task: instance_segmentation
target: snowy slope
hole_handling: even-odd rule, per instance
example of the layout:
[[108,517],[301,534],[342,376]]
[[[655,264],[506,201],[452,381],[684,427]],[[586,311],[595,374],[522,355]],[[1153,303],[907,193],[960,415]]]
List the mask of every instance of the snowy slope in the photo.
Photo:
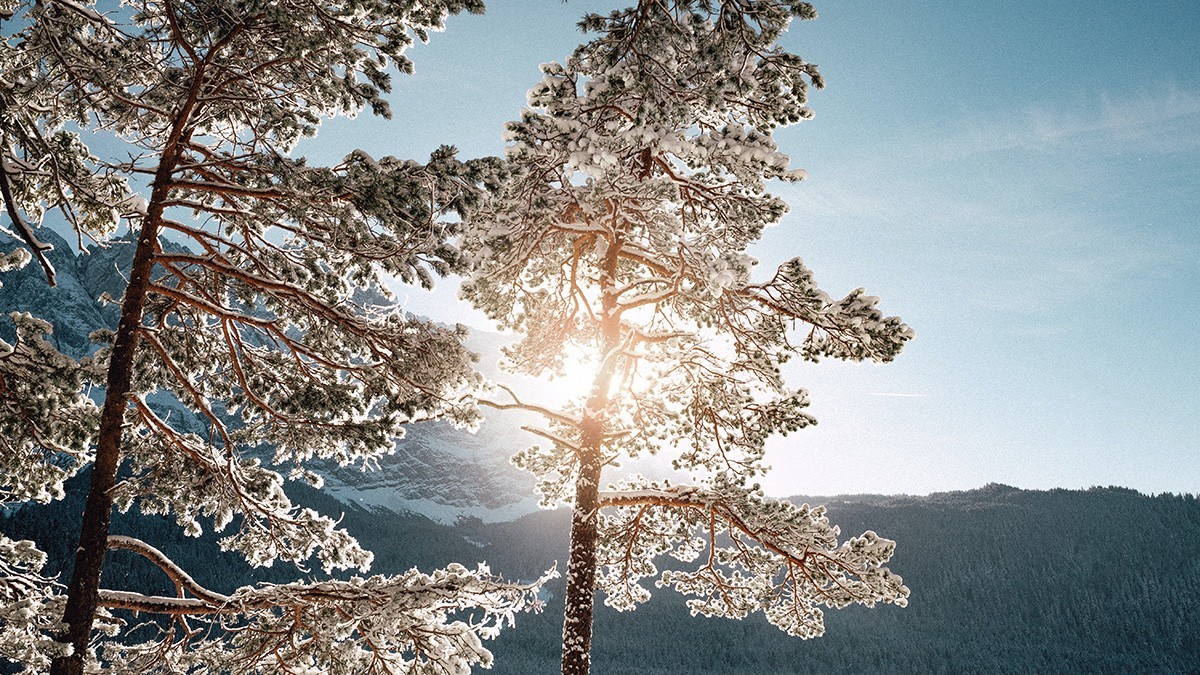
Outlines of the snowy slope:
[[[492,415],[477,435],[438,422],[412,426],[404,439],[398,440],[394,454],[383,458],[377,470],[364,472],[358,468],[324,467],[325,491],[344,502],[399,511],[411,511],[448,523],[460,515],[478,517],[487,522],[510,519],[537,510],[532,478],[510,465],[507,457],[530,442],[514,416]],[[89,352],[88,333],[100,328],[115,328],[118,316],[116,304],[104,305],[98,300],[105,292],[118,299],[133,252],[129,241],[115,241],[105,248],[92,247],[86,254],[75,255],[72,246],[52,231],[43,228],[38,234],[56,249],[49,255],[58,272],[58,287],[48,288],[37,264],[0,275],[0,314],[25,310],[54,324],[52,339],[62,352],[79,358]],[[151,399],[158,406],[171,406],[173,423],[189,431],[201,431],[205,424],[164,395]],[[474,350],[495,351],[504,340],[499,336],[480,333],[471,340]],[[0,318],[0,338],[10,339],[13,333],[7,318]],[[7,252],[16,246],[0,234],[0,251]],[[494,364],[494,354],[481,361]]]
[[522,446],[524,434],[506,419],[488,421],[479,433],[473,434],[439,423],[414,425],[396,447],[395,454],[382,459],[379,470],[365,472],[357,468],[339,468],[323,471],[326,478],[324,490],[344,502],[385,508],[395,511],[413,511],[442,522],[452,522],[459,516],[476,516],[487,522],[510,520],[537,510],[532,478],[509,464],[508,457]]

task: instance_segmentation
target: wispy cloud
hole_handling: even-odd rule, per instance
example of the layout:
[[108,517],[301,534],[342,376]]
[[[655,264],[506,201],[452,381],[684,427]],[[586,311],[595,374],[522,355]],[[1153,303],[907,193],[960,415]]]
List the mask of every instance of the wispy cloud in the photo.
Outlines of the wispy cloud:
[[1073,106],[1037,105],[995,116],[976,117],[966,120],[958,131],[952,131],[930,144],[932,151],[943,159],[960,158],[977,154],[1009,150],[1031,150],[1074,143],[1097,141],[1112,145],[1113,150],[1132,149],[1148,152],[1165,152],[1200,146],[1200,93],[1173,85],[1165,85],[1137,96],[1121,98],[1103,94],[1089,101],[1079,101]]
[[891,257],[926,271],[931,287],[970,289],[961,298],[966,306],[1026,315],[1071,309],[1076,303],[1098,301],[1153,302],[1176,284],[1194,284],[1194,261],[1200,245],[1194,230],[1179,223],[1193,222],[1200,200],[1186,184],[1195,173],[1187,159],[1200,156],[1200,91],[1162,85],[1150,93],[1122,98],[1090,95],[1088,102],[1046,104],[1020,112],[968,118],[935,138],[906,137],[889,153],[880,153],[834,175],[817,175],[813,182],[779,189],[795,211],[786,222],[811,231],[837,232],[836,244],[849,249],[870,244],[865,231],[888,243]]

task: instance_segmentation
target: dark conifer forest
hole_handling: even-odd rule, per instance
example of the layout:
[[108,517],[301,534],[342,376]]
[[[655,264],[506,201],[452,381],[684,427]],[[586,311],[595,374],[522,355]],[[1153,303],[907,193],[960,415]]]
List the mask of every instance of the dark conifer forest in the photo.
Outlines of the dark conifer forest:
[[[597,615],[594,671],[603,674],[732,673],[1064,673],[1200,673],[1200,504],[1193,495],[1144,495],[1123,488],[1029,491],[993,484],[978,490],[913,497],[862,496],[818,498],[845,532],[877,528],[900,542],[892,566],[913,590],[909,607],[850,608],[826,614],[827,635],[808,641],[789,639],[759,617],[737,622],[688,616],[679,597],[665,590],[634,612],[620,613],[601,607]],[[447,526],[420,516],[348,507],[315,490],[302,491],[304,502],[330,515],[344,514],[343,524],[377,555],[373,573],[487,560],[494,571],[513,579],[537,577],[565,548],[569,525],[567,512],[542,512],[512,522],[488,524],[468,518]],[[210,534],[199,540],[186,538],[172,522],[127,515],[116,520],[116,531],[142,536],[194,571],[198,582],[221,591],[256,581],[279,582],[295,577],[289,566],[252,570],[235,554],[214,555]],[[562,580],[552,583],[545,612],[517,616],[517,624],[491,643],[498,674],[554,672],[558,668]],[[45,506],[28,505],[3,515],[3,530],[15,538],[33,538],[52,560],[68,560],[75,533],[60,525],[81,508],[81,491],[76,484],[66,500]],[[172,586],[161,572],[132,555],[114,551],[105,570],[105,586],[151,588],[170,594]]]

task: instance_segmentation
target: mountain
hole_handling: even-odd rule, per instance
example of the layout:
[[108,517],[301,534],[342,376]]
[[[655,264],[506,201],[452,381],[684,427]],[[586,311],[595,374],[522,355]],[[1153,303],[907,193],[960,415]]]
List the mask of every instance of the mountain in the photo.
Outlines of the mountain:
[[[374,471],[323,466],[328,493],[346,502],[365,507],[382,507],[395,511],[412,511],[447,523],[462,515],[490,521],[513,518],[537,509],[532,477],[510,465],[507,458],[530,442],[516,415],[491,415],[478,436],[439,422],[411,426],[404,439],[398,440],[394,454],[382,458]],[[75,248],[52,230],[43,227],[38,236],[55,247],[48,255],[57,270],[58,286],[49,288],[37,264],[0,275],[0,314],[24,310],[53,324],[51,339],[60,351],[77,358],[89,353],[88,333],[101,328],[115,329],[119,316],[118,304],[100,302],[101,297],[120,298],[133,254],[132,240],[117,238],[103,247],[93,246],[76,255]],[[168,395],[158,395],[151,399],[156,406],[172,408],[169,418],[178,429],[203,433],[207,425]],[[502,337],[480,331],[471,337],[470,348],[496,355]],[[0,318],[0,339],[12,340],[13,330],[6,318]],[[11,250],[15,244],[0,234],[0,250]]]
[[[100,328],[115,328],[118,317],[117,305],[105,305],[98,301],[104,293],[118,299],[125,284],[123,274],[131,265],[133,248],[129,240],[114,240],[107,248],[92,247],[82,254],[75,254],[73,246],[52,230],[43,227],[38,233],[41,239],[55,248],[46,255],[57,270],[57,287],[49,288],[38,264],[31,263],[19,270],[0,274],[0,311],[5,315],[12,311],[26,311],[55,324],[51,340],[61,352],[78,358],[89,351],[88,333]],[[12,326],[4,319],[0,324],[0,338],[11,339]],[[0,250],[8,251],[15,247],[12,240],[0,235]]]
[[365,471],[358,468],[326,467],[321,471],[325,478],[324,491],[345,503],[365,507],[380,507],[396,512],[410,511],[448,524],[459,517],[477,517],[487,521],[508,520],[537,510],[537,498],[532,489],[532,477],[509,464],[508,457],[522,446],[524,433],[510,423],[511,417],[490,416],[482,432],[473,434],[436,422],[410,426],[404,438],[396,444],[395,453],[382,459],[378,469]]

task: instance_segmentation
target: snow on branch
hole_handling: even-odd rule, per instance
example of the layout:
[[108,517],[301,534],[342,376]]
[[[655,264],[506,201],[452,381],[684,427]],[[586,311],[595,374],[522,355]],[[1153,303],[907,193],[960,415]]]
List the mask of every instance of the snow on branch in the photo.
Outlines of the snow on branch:
[[[607,603],[619,609],[630,609],[649,598],[649,591],[638,582],[647,577],[658,576],[656,583],[696,597],[687,602],[694,614],[741,618],[754,611],[762,611],[770,622],[793,636],[812,638],[824,633],[823,616],[818,604],[836,609],[854,603],[872,606],[879,601],[905,606],[909,592],[901,577],[884,567],[896,544],[869,531],[838,545],[838,529],[830,525],[823,508],[764,498],[761,493],[718,478],[715,486],[707,488],[650,483],[633,483],[624,488],[600,493],[600,506],[611,511],[601,515],[602,546],[599,563],[605,568],[598,581],[607,594]],[[664,553],[683,563],[699,563],[695,568],[674,566],[660,572],[652,560]]]
[[16,339],[11,345],[0,339],[0,503],[27,500],[45,502],[63,496],[63,482],[90,461],[92,451],[87,442],[89,429],[96,423],[98,412],[96,406],[82,391],[90,376],[87,368],[56,349],[47,338],[52,329],[50,324],[25,312],[11,312],[7,318],[15,327]]
[[[48,251],[53,250],[53,246],[39,240],[36,235],[33,228],[17,211],[15,198],[13,194],[8,175],[8,163],[0,156],[0,195],[3,199],[7,215],[16,232],[25,243],[42,268],[49,286],[53,287],[57,284],[55,268],[46,255]],[[7,143],[0,141],[0,154],[6,150]],[[7,228],[0,228],[0,231],[7,231]]]
[[162,615],[170,620],[159,626],[157,639],[130,645],[111,643],[104,647],[104,658],[111,668],[133,671],[151,666],[183,671],[201,666],[214,672],[268,670],[305,667],[330,672],[467,673],[473,665],[491,666],[492,655],[482,644],[514,621],[517,613],[542,609],[538,594],[543,584],[558,575],[553,569],[532,583],[505,583],[483,566],[472,571],[458,564],[427,574],[414,569],[401,575],[243,587],[227,596],[202,588],[157,549],[130,537],[109,537],[109,548],[136,551],[168,574],[180,590],[179,597],[152,596],[126,591],[100,590],[100,604],[105,608]]
[[810,325],[811,329],[800,350],[804,357],[813,360],[823,356],[854,360],[891,361],[901,350],[906,342],[914,337],[914,332],[896,316],[885,317],[878,307],[881,298],[867,295],[862,287],[835,301],[815,284],[812,271],[799,258],[794,258],[779,267],[772,279],[766,283],[746,286],[735,293],[727,303],[732,311],[744,311],[736,301],[744,300],[757,304],[773,312],[782,320],[797,319]]
[[156,548],[137,538],[119,535],[110,535],[107,540],[108,550],[127,550],[138,554],[163,570],[175,585],[180,594],[185,590],[196,596],[200,601],[212,604],[225,604],[230,602],[230,598],[206,589],[193,580],[191,576]]
[[354,538],[329,517],[294,505],[283,489],[284,479],[280,474],[262,466],[258,459],[242,459],[229,448],[217,449],[195,434],[179,433],[162,420],[145,400],[137,397],[135,413],[141,428],[125,442],[132,475],[119,483],[113,493],[118,507],[127,511],[136,500],[143,514],[172,514],[186,532],[196,537],[202,530],[201,517],[212,517],[213,529],[220,532],[232,522],[236,513],[242,515],[236,531],[220,540],[223,548],[241,552],[252,565],[269,566],[280,559],[303,565],[314,553],[327,573],[337,569],[369,569],[374,555],[360,547]]
[[62,612],[65,589],[54,579],[44,577],[41,572],[46,563],[46,555],[35,547],[34,542],[26,540],[12,540],[0,534],[0,658],[23,663],[32,670],[44,670],[49,664],[50,658],[60,653],[63,646],[53,638],[61,626],[58,618]]
[[497,386],[511,397],[512,402],[505,403],[483,399],[478,402],[484,406],[500,410],[522,410],[536,413],[552,421],[578,427],[581,422],[581,418],[563,413],[543,406],[522,401],[520,397],[508,386],[498,383]]

